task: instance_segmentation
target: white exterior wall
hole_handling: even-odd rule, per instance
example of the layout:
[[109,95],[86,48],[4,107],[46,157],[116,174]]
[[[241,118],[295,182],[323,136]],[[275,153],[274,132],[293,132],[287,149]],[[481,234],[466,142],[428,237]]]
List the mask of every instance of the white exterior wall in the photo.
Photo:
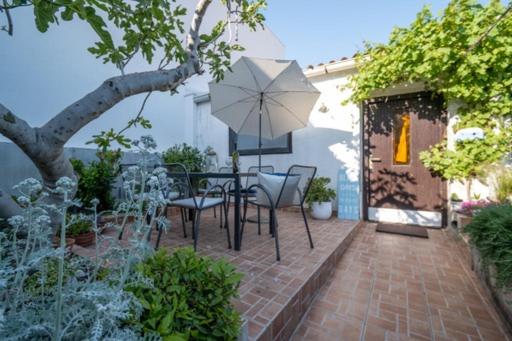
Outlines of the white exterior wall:
[[[318,167],[318,176],[326,176],[331,178],[331,187],[336,190],[338,171],[345,166],[352,181],[358,181],[361,185],[360,174],[360,151],[361,147],[360,124],[361,111],[358,105],[354,104],[342,106],[341,102],[350,95],[347,91],[343,92],[338,87],[346,82],[349,71],[343,71],[330,74],[323,74],[309,77],[310,81],[321,91],[321,95],[311,114],[307,127],[293,132],[292,153],[288,154],[262,155],[262,165],[273,165],[278,172],[284,172],[293,164],[313,165]],[[218,154],[220,166],[224,166],[229,153],[228,148],[228,127],[210,114],[210,101],[202,101],[196,105],[195,113],[197,121],[195,137],[196,146],[202,150],[210,144]],[[252,156],[241,156],[241,169],[245,170],[250,166],[257,165],[258,155]],[[319,108],[323,105],[329,109],[326,113],[320,112]],[[200,96],[196,99],[206,98]]]
[[[33,12],[31,8],[22,8],[12,12],[15,25],[14,36],[10,37],[5,33],[0,34],[0,100],[17,115],[26,120],[33,126],[41,126],[53,116],[70,104],[96,88],[106,79],[120,74],[119,70],[94,58],[87,50],[97,39],[95,34],[89,26],[78,20],[51,26],[48,32],[41,34],[35,28]],[[195,76],[178,89],[179,93],[172,96],[168,93],[153,93],[146,106],[144,115],[153,123],[152,130],[131,129],[127,135],[135,139],[144,134],[151,134],[156,140],[160,150],[165,149],[176,143],[193,143],[193,120],[191,106],[187,106],[189,99],[188,94],[208,91],[207,84],[211,77],[206,74],[202,76]],[[92,135],[111,128],[118,129],[124,127],[128,120],[137,114],[145,94],[126,99],[81,130],[67,143],[66,147],[84,147],[86,141],[90,140]],[[269,58],[282,58],[284,54],[284,46],[269,29],[250,32],[247,28],[241,27],[239,33],[239,43],[246,48],[242,55]],[[218,20],[225,18],[226,12],[220,1],[214,1],[210,7],[202,27],[202,32],[208,32]],[[157,69],[139,58],[132,61],[125,72],[132,72]],[[188,9],[188,14],[184,21],[186,30],[197,0],[182,0]],[[241,53],[233,54],[233,61],[237,60]],[[162,56],[155,56],[156,65]],[[9,141],[1,135],[0,141]]]

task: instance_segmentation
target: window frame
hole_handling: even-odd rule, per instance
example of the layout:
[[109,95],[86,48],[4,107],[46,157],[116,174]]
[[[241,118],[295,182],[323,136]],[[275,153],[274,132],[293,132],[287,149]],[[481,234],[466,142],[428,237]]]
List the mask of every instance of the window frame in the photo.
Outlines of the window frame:
[[[287,138],[287,147],[262,148],[261,153],[262,155],[281,154],[289,154],[293,153],[293,147],[292,143],[293,139],[292,136],[292,132],[286,134]],[[250,156],[259,155],[259,151],[257,147],[253,149],[239,149],[238,151],[240,156]],[[231,155],[234,151],[234,142],[237,134],[231,129],[229,129],[229,154]]]

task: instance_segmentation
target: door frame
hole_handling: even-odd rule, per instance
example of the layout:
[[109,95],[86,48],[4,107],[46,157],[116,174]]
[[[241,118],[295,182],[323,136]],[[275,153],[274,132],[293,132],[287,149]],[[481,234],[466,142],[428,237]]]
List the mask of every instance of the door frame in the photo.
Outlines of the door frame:
[[[369,141],[370,135],[367,116],[369,112],[367,109],[368,105],[378,103],[416,98],[421,97],[432,98],[432,93],[428,91],[418,91],[420,92],[415,92],[386,96],[381,96],[372,98],[361,103],[361,108],[362,112],[361,116],[362,144],[362,166],[361,170],[362,174],[362,191],[361,195],[362,199],[362,214],[363,220],[368,221],[369,217],[370,188],[369,183],[370,175],[369,160],[370,156]],[[441,200],[447,203],[448,183],[444,180],[442,180]],[[447,205],[444,206],[441,212],[442,216],[442,227],[447,226]],[[446,136],[447,123],[445,119],[443,127],[443,136]]]

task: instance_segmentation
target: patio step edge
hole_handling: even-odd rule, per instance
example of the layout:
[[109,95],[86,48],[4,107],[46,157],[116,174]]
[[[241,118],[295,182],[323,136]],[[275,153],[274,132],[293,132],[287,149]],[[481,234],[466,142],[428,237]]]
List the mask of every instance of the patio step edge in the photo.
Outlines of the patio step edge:
[[310,307],[314,299],[327,280],[333,273],[336,266],[351,243],[359,231],[364,225],[364,221],[359,221],[339,244],[324,260],[314,273],[310,275],[303,285],[298,288],[281,310],[268,325],[268,327],[262,330],[254,339],[259,341],[276,340],[289,340],[292,336]]

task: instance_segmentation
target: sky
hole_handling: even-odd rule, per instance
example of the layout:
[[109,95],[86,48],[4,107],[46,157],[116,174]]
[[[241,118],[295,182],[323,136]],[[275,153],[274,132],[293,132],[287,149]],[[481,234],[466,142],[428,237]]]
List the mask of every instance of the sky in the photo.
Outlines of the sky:
[[362,49],[363,41],[380,42],[386,42],[391,31],[394,26],[408,26],[414,19],[417,13],[426,5],[430,5],[434,14],[438,14],[448,4],[449,0],[283,0],[267,0],[268,8],[265,12],[267,25],[273,31],[286,47],[286,58],[298,60],[299,64],[303,67],[313,64],[323,63],[346,56],[351,57],[358,50]]

